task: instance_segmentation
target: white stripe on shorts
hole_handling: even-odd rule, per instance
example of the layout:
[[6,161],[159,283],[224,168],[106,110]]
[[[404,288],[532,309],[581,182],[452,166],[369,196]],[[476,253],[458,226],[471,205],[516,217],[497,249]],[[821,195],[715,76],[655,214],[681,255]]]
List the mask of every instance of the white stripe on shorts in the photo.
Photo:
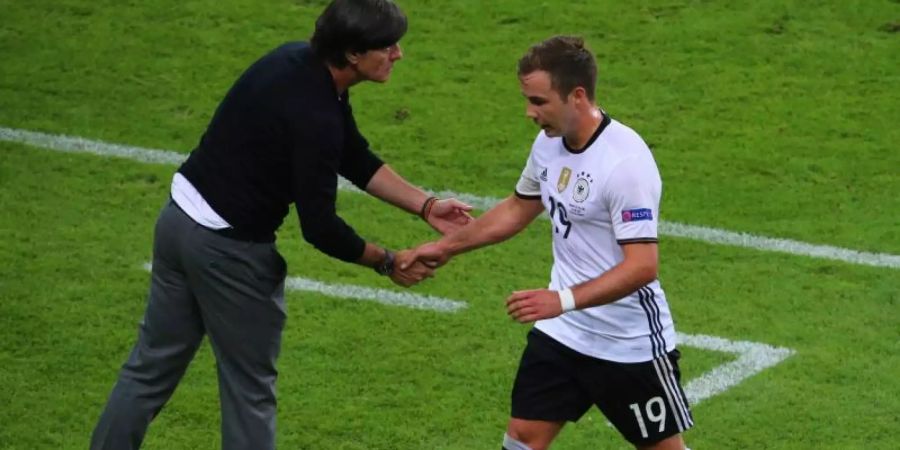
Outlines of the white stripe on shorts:
[[687,401],[682,389],[680,389],[679,384],[675,375],[675,371],[669,358],[665,356],[662,360],[663,367],[667,368],[668,377],[674,398],[680,407],[680,411],[685,420],[686,429],[693,427],[693,420],[687,405]]
[[669,373],[661,359],[667,358],[667,356],[663,356],[652,360],[653,364],[665,393],[670,409],[674,415],[677,427],[679,432],[683,432],[687,429],[685,425],[688,421],[683,411],[683,405],[680,401],[676,400],[678,396],[673,390],[670,380],[674,379]]

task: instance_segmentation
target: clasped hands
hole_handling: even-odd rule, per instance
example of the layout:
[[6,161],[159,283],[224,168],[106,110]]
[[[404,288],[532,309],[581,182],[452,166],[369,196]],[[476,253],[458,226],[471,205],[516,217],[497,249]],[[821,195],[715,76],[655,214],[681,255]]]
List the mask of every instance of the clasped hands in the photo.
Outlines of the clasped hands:
[[[394,267],[390,277],[393,282],[401,286],[409,287],[418,283],[427,278],[433,277],[435,269],[447,261],[447,257],[440,258],[430,257],[431,253],[416,253],[419,248],[400,251],[395,255]],[[474,220],[469,213],[473,208],[469,205],[452,198],[434,201],[430,208],[423,217],[430,226],[443,235],[447,235],[454,232]]]
[[435,270],[443,264],[439,262],[437,258],[431,258],[426,254],[421,254],[418,249],[431,244],[425,244],[417,248],[404,250],[397,252],[395,256],[394,267],[390,277],[393,282],[401,286],[408,287],[415,285],[427,278],[433,277]]

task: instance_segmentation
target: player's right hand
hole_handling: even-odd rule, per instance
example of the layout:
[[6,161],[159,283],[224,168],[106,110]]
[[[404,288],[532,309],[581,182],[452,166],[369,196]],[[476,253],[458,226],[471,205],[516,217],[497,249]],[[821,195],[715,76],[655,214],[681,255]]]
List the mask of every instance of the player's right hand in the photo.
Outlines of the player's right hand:
[[448,262],[451,256],[438,242],[430,242],[421,245],[411,250],[411,255],[407,261],[401,262],[400,269],[405,271],[405,267],[415,261],[420,262],[431,268],[436,268],[442,266]]
[[396,253],[395,265],[394,269],[390,276],[392,281],[400,286],[409,287],[418,283],[426,279],[434,276],[434,268],[415,259],[411,250],[403,250]]

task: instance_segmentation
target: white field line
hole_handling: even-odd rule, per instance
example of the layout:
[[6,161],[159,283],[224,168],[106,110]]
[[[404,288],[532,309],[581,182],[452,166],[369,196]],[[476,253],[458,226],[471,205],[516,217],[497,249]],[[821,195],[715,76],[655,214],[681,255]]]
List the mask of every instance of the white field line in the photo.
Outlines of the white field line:
[[730,353],[736,355],[737,359],[714,368],[698,377],[691,380],[683,387],[691,405],[695,405],[706,399],[721,393],[769,367],[773,367],[793,354],[793,350],[785,348],[775,347],[766,344],[744,341],[733,341],[713,336],[678,333],[678,344],[708,350]]
[[[900,255],[865,252],[832,246],[813,244],[787,239],[774,238],[707,227],[666,221],[660,221],[659,233],[663,235],[682,237],[715,244],[719,244],[847,262],[853,264],[900,269]],[[172,164],[179,164],[185,159],[186,155],[171,151],[126,146],[76,137],[0,127],[0,141],[18,142],[40,148],[64,152],[81,153],[89,153],[104,156],[124,158],[147,163]],[[500,202],[500,198],[484,197],[471,194],[448,191],[432,192],[442,197],[452,196],[470,204],[479,209],[485,210]],[[344,191],[359,192],[359,190],[341,178],[339,186]]]
[[388,305],[443,312],[455,312],[468,306],[467,302],[457,301],[439,297],[387,290],[347,284],[331,284],[299,277],[288,277],[285,283],[285,288],[294,291],[304,291],[313,292],[332,297],[372,301]]
[[[794,350],[746,341],[733,341],[713,336],[678,333],[678,344],[708,350],[734,354],[738,359],[719,366],[688,382],[684,389],[689,401],[692,406],[729,389],[767,368],[774,366],[793,354]],[[436,297],[347,284],[332,284],[299,277],[288,277],[285,283],[286,290],[312,292],[335,298],[370,301],[389,305],[451,313],[467,308],[467,302]],[[153,268],[149,261],[142,266],[148,271]]]
[[[468,307],[468,303],[434,296],[424,295],[346,284],[332,284],[306,278],[290,276],[285,279],[285,291],[299,291],[312,292],[331,297],[370,301],[387,305],[442,312],[455,312]],[[144,264],[144,269],[149,271],[153,268],[150,262]]]

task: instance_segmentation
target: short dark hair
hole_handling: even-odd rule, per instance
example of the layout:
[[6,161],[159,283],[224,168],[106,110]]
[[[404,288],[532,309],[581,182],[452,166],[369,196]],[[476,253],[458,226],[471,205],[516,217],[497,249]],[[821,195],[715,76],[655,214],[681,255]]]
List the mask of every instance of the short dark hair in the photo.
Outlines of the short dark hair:
[[598,71],[594,56],[585,46],[583,38],[572,36],[554,36],[531,47],[518,62],[518,73],[519,77],[541,70],[549,73],[551,80],[551,85],[559,94],[563,101],[576,87],[580,86],[585,89],[588,98],[593,102]]
[[406,17],[399,7],[390,0],[333,0],[325,9],[316,21],[314,33],[309,42],[315,54],[327,62],[339,68],[344,68],[348,64],[346,52],[363,52],[374,49],[385,48],[397,43],[405,35],[408,26]]

